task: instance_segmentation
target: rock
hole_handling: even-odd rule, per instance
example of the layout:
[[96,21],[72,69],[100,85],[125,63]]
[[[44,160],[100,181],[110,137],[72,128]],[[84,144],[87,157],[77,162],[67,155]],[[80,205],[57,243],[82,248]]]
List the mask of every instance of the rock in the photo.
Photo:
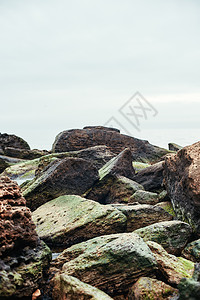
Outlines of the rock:
[[53,299],[56,300],[89,300],[87,299],[96,300],[111,300],[114,299],[110,297],[100,290],[88,284],[82,282],[78,279],[72,276],[69,276],[65,274],[61,274],[63,275],[58,275],[54,280],[54,286]]
[[135,230],[161,221],[167,221],[172,220],[172,216],[170,215],[161,208],[159,208],[155,206],[142,204],[136,205],[118,205],[116,204],[112,206],[114,207],[121,211],[127,218],[127,232],[131,232]]
[[144,204],[155,205],[157,202],[158,204],[159,199],[159,195],[156,193],[154,193],[142,190],[137,190],[130,198],[130,202],[135,202],[133,201],[140,203],[140,204]]
[[161,161],[146,168],[140,171],[135,175],[134,180],[143,186],[145,190],[155,192],[163,190],[162,184],[163,182],[163,169],[164,161]]
[[132,287],[129,292],[128,296],[128,300],[141,300],[146,299],[161,300],[168,299],[168,300],[172,299],[172,297],[178,296],[178,290],[163,282],[152,278],[146,277],[141,277]]
[[64,274],[73,276],[84,282],[92,285],[104,291],[112,297],[124,293],[128,292],[129,287],[141,276],[144,276],[153,272],[157,266],[153,255],[144,241],[137,235],[133,233],[123,233],[121,234],[116,234],[103,236],[95,238],[79,244],[77,244],[65,250],[53,263],[50,273],[53,274]]
[[183,147],[174,143],[170,143],[168,144],[169,150],[174,151],[178,151],[182,149]]
[[184,148],[180,150],[175,154],[170,156],[165,159],[164,174],[164,180],[166,188],[170,197],[176,214],[178,219],[182,220],[189,223],[197,234],[200,235],[200,142]]
[[15,135],[5,134],[7,133],[1,134],[0,132],[0,146],[3,151],[4,151],[5,147],[11,147],[15,148],[26,149],[30,150],[30,147],[26,141],[25,141],[21,138]]
[[41,150],[35,149],[31,150],[27,149],[23,149],[11,147],[5,147],[4,152],[5,155],[8,156],[17,158],[30,160],[41,157],[42,156],[49,154],[50,153],[46,150]]
[[167,201],[165,202],[161,202],[156,204],[156,206],[161,208],[165,210],[167,212],[172,216],[175,218],[175,216],[176,216],[172,205],[171,202]]
[[79,196],[73,195],[65,195],[46,203],[33,212],[33,220],[37,227],[37,232],[40,238],[53,248],[65,248],[77,243],[102,235],[122,232],[126,231],[126,218],[124,214],[110,205],[102,205],[94,201],[85,199]]
[[53,199],[62,195],[73,194],[80,195],[87,191],[98,179],[98,171],[96,167],[90,162],[86,160],[77,158],[67,158],[53,162],[41,176],[29,183],[29,185],[24,187],[23,194],[27,201],[27,206],[34,210],[38,207],[47,202]]
[[191,260],[191,261],[200,263],[200,239],[199,239],[197,240],[196,240],[190,243],[186,246],[182,252],[182,256],[189,260]]
[[67,130],[60,133],[57,136],[52,147],[52,152],[59,152],[74,151],[83,149],[94,146],[101,145],[105,145],[109,148],[112,153],[118,154],[126,148],[130,148],[133,155],[133,159],[136,161],[146,162],[153,161],[158,161],[164,155],[170,151],[152,145],[147,141],[137,139],[126,135],[120,134],[119,130],[114,129],[100,126],[92,127],[86,127],[83,129],[77,129]]
[[168,284],[175,285],[179,284],[180,280],[184,277],[189,278],[191,278],[193,273],[194,267],[194,263],[181,257],[177,257],[173,255],[167,253],[162,246],[154,242],[148,240],[147,244],[151,250],[157,262],[158,268],[158,276],[165,279],[165,280]]
[[182,278],[178,286],[179,291],[179,295],[180,294],[178,299],[181,300],[199,300],[200,298],[200,264],[195,264],[195,267],[194,272],[192,278]]
[[115,157],[113,158],[104,165],[99,171],[100,179],[104,178],[107,175],[120,175],[126,177],[130,179],[133,179],[135,172],[132,163],[132,154],[130,150],[131,149],[124,149],[122,152]]
[[0,176],[0,242],[1,240],[0,249],[0,298],[9,297],[13,298],[16,297],[30,297],[33,292],[37,289],[43,277],[43,274],[48,267],[51,259],[51,253],[49,248],[44,243],[40,241],[35,230],[35,226],[31,218],[31,212],[26,206],[26,201],[22,196],[18,185],[7,177]]
[[117,175],[109,175],[109,174],[99,180],[88,192],[86,192],[84,196],[89,199],[91,199],[98,202],[103,204],[120,203],[131,203],[135,202],[135,199],[131,200],[131,196],[135,193],[135,191],[143,189],[143,187],[139,184],[130,179],[123,176]]
[[150,166],[150,164],[146,163],[139,162],[135,161],[133,161],[133,167],[136,173],[137,173],[142,170]]
[[9,168],[9,166],[8,162],[3,159],[0,157],[0,173],[2,173],[8,166]]
[[168,252],[172,254],[178,255],[184,248],[188,242],[191,236],[192,232],[191,227],[186,223],[180,221],[176,221],[174,220],[172,221],[168,221],[156,223],[140,229],[138,229],[134,232],[136,233],[141,237],[142,237],[144,241],[153,241],[158,243],[163,246],[166,250]]

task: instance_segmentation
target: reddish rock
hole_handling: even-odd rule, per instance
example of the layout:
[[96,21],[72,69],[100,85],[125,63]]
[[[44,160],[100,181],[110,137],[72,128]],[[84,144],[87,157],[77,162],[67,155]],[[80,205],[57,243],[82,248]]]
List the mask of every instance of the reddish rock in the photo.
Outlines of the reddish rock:
[[15,157],[17,158],[30,160],[38,158],[45,155],[47,155],[50,153],[46,150],[41,150],[35,149],[31,150],[27,149],[23,149],[11,147],[5,147],[4,152],[5,155],[11,157]]
[[118,154],[126,148],[130,148],[133,155],[133,160],[144,161],[157,161],[164,155],[169,151],[152,145],[147,141],[138,139],[126,135],[120,134],[120,131],[116,129],[99,126],[93,127],[86,127],[82,129],[77,129],[67,130],[60,133],[57,136],[52,147],[52,152],[64,152],[84,149],[90,147],[98,145],[104,145],[108,146],[113,153]]
[[200,236],[200,142],[196,143],[180,150],[175,154],[165,158],[164,173],[164,182],[173,205],[175,212],[179,220],[187,221],[197,233]]
[[35,225],[31,219],[31,214],[30,210],[26,206],[26,200],[22,197],[19,186],[15,182],[11,181],[8,177],[1,177],[0,180],[0,243],[0,255],[4,255],[11,251],[20,249],[28,245],[36,246],[38,239],[35,229]]

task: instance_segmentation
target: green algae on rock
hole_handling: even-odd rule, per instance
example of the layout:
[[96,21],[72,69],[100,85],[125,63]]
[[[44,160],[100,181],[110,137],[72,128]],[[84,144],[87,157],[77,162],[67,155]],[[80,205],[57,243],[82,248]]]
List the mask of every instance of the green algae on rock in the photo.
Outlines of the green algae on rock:
[[40,238],[44,240],[49,245],[52,247],[65,248],[77,243],[84,241],[97,236],[102,235],[123,232],[126,230],[126,217],[123,213],[109,205],[102,205],[94,201],[86,199],[76,195],[64,195],[52,200],[41,206],[38,209],[34,211],[32,216],[35,223],[37,232]]
[[188,242],[191,236],[192,232],[192,230],[189,224],[179,221],[174,220],[172,221],[160,222],[135,230],[135,234],[136,233],[144,239],[144,241],[152,241],[156,242],[164,247],[169,253],[177,255],[178,254],[182,251]]
[[139,236],[134,233],[122,233],[120,234],[116,234],[101,236],[73,246],[63,251],[63,252],[52,264],[52,268],[50,269],[50,273],[66,274],[77,278],[86,283],[91,284],[112,296],[127,292],[130,286],[141,276],[145,276],[153,273],[157,265],[154,256],[147,245]]

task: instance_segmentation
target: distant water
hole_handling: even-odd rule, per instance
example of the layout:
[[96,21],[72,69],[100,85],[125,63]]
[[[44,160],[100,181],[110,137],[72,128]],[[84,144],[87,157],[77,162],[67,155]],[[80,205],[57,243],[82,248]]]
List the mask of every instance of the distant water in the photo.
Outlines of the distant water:
[[145,129],[138,133],[139,132],[132,133],[132,136],[136,137],[136,138],[148,140],[151,144],[166,148],[168,149],[168,143],[172,142],[178,144],[182,146],[185,146],[190,145],[196,142],[200,141],[200,129],[194,128],[196,129],[148,129],[150,130]]

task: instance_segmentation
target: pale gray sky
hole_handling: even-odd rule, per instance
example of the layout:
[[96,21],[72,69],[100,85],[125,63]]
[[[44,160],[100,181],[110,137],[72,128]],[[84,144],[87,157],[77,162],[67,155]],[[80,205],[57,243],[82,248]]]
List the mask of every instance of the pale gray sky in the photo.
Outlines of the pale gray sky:
[[[156,129],[165,131],[169,129],[190,129],[197,132],[194,139],[198,137],[200,126],[199,114],[200,110],[200,17],[200,0],[170,0],[166,1],[156,0],[57,0],[0,0],[0,97],[1,101],[0,116],[0,132],[14,133],[26,139],[32,147],[45,148],[50,148],[56,134],[63,130],[73,128],[81,128],[87,125],[103,125],[112,115],[120,119],[118,110],[137,90],[157,109],[158,113],[154,119],[150,117],[141,124],[141,134],[132,131],[134,136],[140,136],[151,141],[151,133]],[[148,136],[145,130],[150,130]],[[128,126],[125,121],[124,126]]]

